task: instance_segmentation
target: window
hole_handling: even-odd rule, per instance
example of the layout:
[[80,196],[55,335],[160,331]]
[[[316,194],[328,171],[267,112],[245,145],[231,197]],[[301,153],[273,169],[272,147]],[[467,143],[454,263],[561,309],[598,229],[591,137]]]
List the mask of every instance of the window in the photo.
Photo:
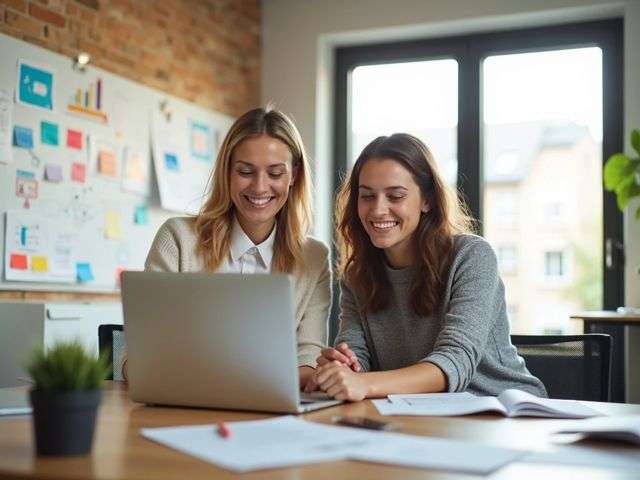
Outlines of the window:
[[558,225],[562,223],[562,204],[559,202],[551,202],[543,205],[543,222],[547,225]]
[[558,279],[563,278],[566,274],[565,257],[563,251],[546,251],[544,254],[544,271],[545,277],[553,279]]
[[517,198],[514,192],[504,191],[502,192],[497,192],[493,195],[492,210],[489,214],[494,220],[495,224],[499,227],[506,228],[516,227],[518,220],[518,211]]
[[517,251],[516,246],[510,245],[508,246],[499,246],[497,249],[497,256],[499,267],[501,272],[507,274],[514,274],[517,270]]

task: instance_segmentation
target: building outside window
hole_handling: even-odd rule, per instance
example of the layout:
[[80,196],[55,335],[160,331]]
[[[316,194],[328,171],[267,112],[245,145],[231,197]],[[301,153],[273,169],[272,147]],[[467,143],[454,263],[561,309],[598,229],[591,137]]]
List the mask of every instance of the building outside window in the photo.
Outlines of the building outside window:
[[566,269],[564,252],[559,250],[553,250],[544,252],[544,274],[547,279],[563,279],[566,275]]

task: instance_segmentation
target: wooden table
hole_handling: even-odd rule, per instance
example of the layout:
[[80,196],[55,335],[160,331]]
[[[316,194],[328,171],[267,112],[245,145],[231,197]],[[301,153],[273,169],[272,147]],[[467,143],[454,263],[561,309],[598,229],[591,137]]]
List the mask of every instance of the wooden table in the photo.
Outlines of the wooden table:
[[[249,474],[238,475],[144,439],[139,433],[140,428],[266,418],[266,414],[195,409],[149,407],[131,402],[123,383],[111,382],[106,389],[99,416],[92,455],[72,458],[36,458],[34,454],[30,417],[0,417],[0,479],[183,479],[187,480],[241,478],[270,479],[393,479],[397,478],[422,479],[466,479],[479,477],[440,471],[403,468],[350,461],[324,463],[294,468],[260,471]],[[393,417],[394,421],[401,422],[403,432],[420,435],[473,440],[484,444],[540,450],[551,444],[549,433],[568,421],[545,419],[510,419],[488,414],[462,417]],[[542,478],[637,478],[637,472],[596,470],[592,468],[514,463],[495,472],[490,478],[507,479]],[[363,415],[375,418],[379,416],[371,402],[365,401],[335,407],[306,414],[303,418],[328,423],[333,415]],[[593,403],[610,414],[640,414],[640,405]],[[621,444],[599,443],[602,449],[622,450],[638,450]]]
[[585,311],[576,313],[570,316],[571,319],[584,321],[584,333],[604,333],[612,335],[613,339],[612,372],[612,391],[611,400],[621,402],[640,403],[640,315],[632,314],[620,314],[614,311]]

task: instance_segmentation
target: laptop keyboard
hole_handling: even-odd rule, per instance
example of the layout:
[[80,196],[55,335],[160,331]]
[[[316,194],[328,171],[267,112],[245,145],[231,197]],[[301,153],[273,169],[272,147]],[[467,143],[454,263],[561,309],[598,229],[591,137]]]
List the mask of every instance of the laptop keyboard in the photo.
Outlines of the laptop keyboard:
[[325,392],[321,391],[311,392],[312,393],[301,392],[300,397],[301,395],[301,403],[311,403],[319,401],[328,400],[333,400],[333,398]]

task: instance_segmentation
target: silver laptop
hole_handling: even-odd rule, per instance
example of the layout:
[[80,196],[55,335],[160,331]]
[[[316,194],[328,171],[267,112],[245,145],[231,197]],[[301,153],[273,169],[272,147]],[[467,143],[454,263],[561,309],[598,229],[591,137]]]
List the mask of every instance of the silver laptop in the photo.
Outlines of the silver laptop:
[[134,401],[151,404],[294,413],[300,413],[335,405],[341,402],[328,398],[301,397],[298,378],[292,278],[283,274],[259,275],[147,272],[125,272],[123,282],[124,327],[128,358],[129,393]]

